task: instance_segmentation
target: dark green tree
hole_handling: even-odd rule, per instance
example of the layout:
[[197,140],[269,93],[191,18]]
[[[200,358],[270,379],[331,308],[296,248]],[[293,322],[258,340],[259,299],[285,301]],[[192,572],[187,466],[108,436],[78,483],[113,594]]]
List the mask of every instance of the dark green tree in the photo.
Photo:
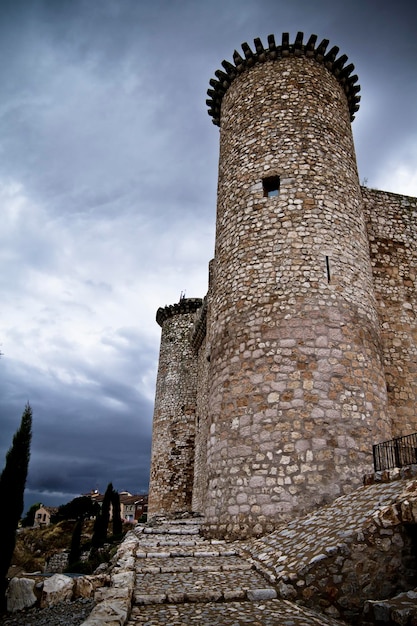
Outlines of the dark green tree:
[[113,536],[118,537],[122,535],[122,523],[120,507],[120,499],[119,494],[115,489],[112,492],[112,501],[111,499],[113,516],[112,520]]
[[71,542],[69,557],[68,561],[69,565],[69,568],[80,560],[81,550],[81,539],[83,519],[81,517],[76,521],[72,535]]
[[24,527],[32,527],[34,524],[36,511],[42,506],[42,503],[38,502],[39,503],[34,503],[28,510],[26,513],[25,517],[23,518],[21,523],[23,528]]
[[100,514],[96,518],[92,540],[92,544],[93,548],[98,548],[103,546],[107,538],[107,533],[110,517],[110,507],[112,499],[113,488],[112,483],[109,483],[106,490],[104,497]]
[[30,450],[32,431],[32,411],[30,405],[26,404],[21,420],[20,426],[13,438],[12,445],[7,453],[5,466],[0,477],[0,501],[3,505],[7,502],[7,514],[0,515],[0,610],[4,610],[6,606],[5,594],[7,586],[7,576],[14,550],[16,538],[16,530],[24,508],[24,491],[27,477],[30,454]]
[[64,520],[71,520],[86,519],[90,517],[95,517],[99,511],[99,507],[98,503],[93,501],[89,496],[81,496],[75,498],[67,504],[61,505],[53,519],[53,523]]

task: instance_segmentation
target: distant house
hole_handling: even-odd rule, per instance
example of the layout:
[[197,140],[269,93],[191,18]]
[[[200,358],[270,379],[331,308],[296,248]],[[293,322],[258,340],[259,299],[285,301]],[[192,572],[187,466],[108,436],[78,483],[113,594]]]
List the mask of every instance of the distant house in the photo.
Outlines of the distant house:
[[34,523],[34,527],[41,527],[48,526],[51,522],[51,517],[57,513],[58,509],[57,507],[50,507],[41,505],[35,512]]
[[[148,500],[148,494],[132,494],[127,491],[119,491],[120,505],[120,512],[122,520],[129,523],[135,523],[145,515],[147,514]],[[94,501],[98,503],[101,509],[105,495],[99,493],[96,489],[87,494],[83,494],[89,497]],[[112,505],[110,508],[110,519],[112,519]]]
[[121,492],[119,495],[120,499],[121,517],[125,522],[134,523],[140,519],[147,513],[148,497],[147,495],[141,495],[137,494],[133,495],[127,492]]

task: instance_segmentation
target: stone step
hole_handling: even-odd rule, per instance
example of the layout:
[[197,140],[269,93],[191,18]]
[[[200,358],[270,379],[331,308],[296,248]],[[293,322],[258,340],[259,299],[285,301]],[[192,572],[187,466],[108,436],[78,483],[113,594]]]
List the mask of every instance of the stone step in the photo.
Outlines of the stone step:
[[147,535],[142,537],[139,543],[149,545],[173,545],[171,546],[180,545],[191,545],[201,543],[207,543],[204,538],[198,535],[178,536],[160,534]]
[[182,525],[174,524],[170,524],[168,525],[165,524],[161,525],[144,527],[141,534],[148,535],[158,534],[161,535],[200,535],[200,529],[199,525],[191,524],[180,524]]
[[267,626],[342,626],[341,622],[300,606],[295,605],[284,600],[270,599],[261,601],[221,602],[213,602],[185,604],[159,604],[133,607],[131,615],[127,626],[158,626],[162,625],[189,626],[193,623],[197,626],[237,626],[261,624]]
[[161,558],[155,558],[149,557],[145,559],[136,559],[136,573],[151,573],[155,574],[160,573],[188,572],[217,571],[247,571],[253,569],[253,565],[237,556],[222,556],[199,557],[188,556]]
[[159,573],[150,572],[137,574],[134,595],[134,604],[149,604],[197,602],[268,599],[277,597],[276,590],[270,587],[263,577],[254,570],[236,571],[204,571],[176,572],[175,576],[170,573]]
[[190,546],[178,545],[174,547],[162,545],[150,546],[141,545],[136,552],[137,559],[154,558],[194,557],[199,558],[217,557],[224,556],[222,557],[236,556],[238,555],[237,551],[232,548],[225,546],[221,548],[217,546],[215,550],[212,546],[199,545],[192,545]]
[[186,539],[171,541],[172,540],[166,541],[162,535],[155,536],[150,540],[146,539],[141,541],[140,544],[143,548],[147,549],[148,548],[153,549],[158,547],[162,548],[166,548],[168,550],[177,546],[196,548],[202,545],[207,545],[203,538],[190,539]]

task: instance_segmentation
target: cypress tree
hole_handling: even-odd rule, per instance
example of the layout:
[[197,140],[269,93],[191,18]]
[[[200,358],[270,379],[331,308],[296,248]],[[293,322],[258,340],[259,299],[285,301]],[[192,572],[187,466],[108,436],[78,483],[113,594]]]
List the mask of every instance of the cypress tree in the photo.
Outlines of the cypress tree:
[[113,537],[117,537],[121,536],[122,532],[122,524],[120,508],[120,500],[119,493],[115,490],[113,490],[112,495],[112,500],[113,518],[112,522],[113,532]]
[[27,402],[21,419],[21,423],[13,438],[12,445],[7,453],[5,466],[0,477],[0,502],[6,506],[4,514],[0,516],[0,610],[4,610],[6,606],[5,594],[7,586],[7,574],[13,554],[16,540],[16,530],[23,511],[24,503],[24,491],[27,477],[30,454],[30,448],[32,432],[32,409]]
[[92,546],[95,548],[102,547],[106,540],[107,536],[107,531],[110,518],[110,504],[111,504],[113,488],[112,483],[109,483],[106,490],[103,501],[102,506],[101,512],[96,518],[92,540]]
[[83,520],[81,516],[76,522],[72,534],[70,550],[68,562],[69,568],[80,560],[81,552],[81,537]]

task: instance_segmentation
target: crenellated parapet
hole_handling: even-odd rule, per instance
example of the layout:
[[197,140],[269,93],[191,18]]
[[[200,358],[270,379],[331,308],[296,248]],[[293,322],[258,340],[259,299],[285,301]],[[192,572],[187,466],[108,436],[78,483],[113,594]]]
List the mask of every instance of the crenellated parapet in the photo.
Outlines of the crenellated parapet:
[[361,86],[357,84],[358,76],[352,74],[355,66],[351,63],[347,65],[348,57],[344,54],[336,58],[340,49],[335,45],[328,51],[329,40],[324,39],[316,47],[317,35],[312,34],[305,45],[303,41],[304,33],[298,32],[294,43],[290,44],[288,33],[283,33],[281,45],[276,45],[275,38],[272,34],[268,36],[268,45],[266,49],[259,38],[254,39],[255,50],[254,52],[246,42],[242,44],[243,56],[235,50],[233,56],[234,64],[226,60],[221,61],[225,71],[219,69],[215,73],[216,79],[209,80],[211,88],[207,91],[209,98],[206,102],[209,108],[208,113],[212,117],[213,124],[220,126],[220,116],[222,100],[224,95],[236,77],[254,64],[272,61],[291,56],[306,56],[325,66],[335,77],[345,92],[348,102],[351,119],[352,122],[358,109],[360,98],[358,94]]
[[199,309],[203,305],[203,300],[200,298],[181,298],[179,302],[174,304],[163,307],[158,308],[156,315],[156,321],[161,327],[166,320],[171,318],[176,315],[186,314],[193,313]]

